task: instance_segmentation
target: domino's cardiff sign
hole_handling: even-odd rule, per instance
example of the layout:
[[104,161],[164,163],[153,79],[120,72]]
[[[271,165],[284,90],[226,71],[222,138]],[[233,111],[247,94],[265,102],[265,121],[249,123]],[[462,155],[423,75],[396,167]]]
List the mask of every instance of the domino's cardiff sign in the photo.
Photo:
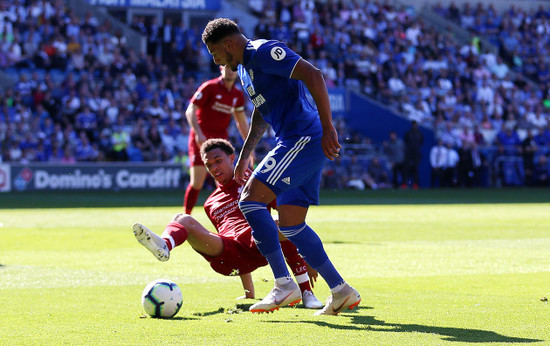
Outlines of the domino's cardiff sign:
[[207,10],[216,11],[220,9],[220,4],[221,0],[87,0],[90,4],[98,6],[113,7],[122,7],[145,8],[171,9],[190,10]]
[[32,165],[3,165],[4,177],[11,177],[10,182],[5,182],[5,191],[26,191],[49,190],[112,190],[135,189],[169,189],[181,187],[182,168],[180,165],[164,164],[86,164],[64,165],[30,164]]

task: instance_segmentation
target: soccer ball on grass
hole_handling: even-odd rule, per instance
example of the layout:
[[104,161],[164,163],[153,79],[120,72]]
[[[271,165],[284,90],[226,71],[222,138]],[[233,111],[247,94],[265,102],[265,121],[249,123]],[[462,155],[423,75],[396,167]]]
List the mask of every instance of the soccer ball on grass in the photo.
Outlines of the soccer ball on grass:
[[183,299],[181,290],[177,284],[170,280],[160,279],[149,283],[145,288],[142,295],[142,304],[146,313],[152,317],[159,318],[170,318],[175,316],[181,308]]

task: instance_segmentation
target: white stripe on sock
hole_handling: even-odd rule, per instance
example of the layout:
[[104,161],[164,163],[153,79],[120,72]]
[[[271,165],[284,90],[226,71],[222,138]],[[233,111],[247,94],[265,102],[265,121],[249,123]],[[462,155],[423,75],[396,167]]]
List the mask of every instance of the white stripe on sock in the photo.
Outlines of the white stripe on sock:
[[329,290],[333,293],[337,293],[343,289],[346,285],[346,282],[345,281],[341,283],[333,288],[332,288]]
[[304,226],[298,229],[286,229],[284,230],[280,229],[280,231],[284,236],[288,238],[296,235],[300,233],[306,226],[305,224]]
[[300,284],[309,281],[309,277],[307,273],[305,273],[295,276],[295,278],[298,284]]
[[170,235],[167,235],[161,239],[168,239],[171,244],[171,248],[174,249],[176,247],[175,242],[172,236]]
[[280,285],[284,285],[292,281],[292,278],[289,276],[283,276],[285,277],[276,278],[275,281]]

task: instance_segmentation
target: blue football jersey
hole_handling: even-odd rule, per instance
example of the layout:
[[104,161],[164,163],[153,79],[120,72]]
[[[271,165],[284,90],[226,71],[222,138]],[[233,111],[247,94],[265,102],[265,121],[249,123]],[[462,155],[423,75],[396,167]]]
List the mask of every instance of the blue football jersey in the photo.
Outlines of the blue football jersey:
[[301,81],[289,78],[301,57],[281,42],[273,40],[265,40],[261,39],[248,41],[243,57],[243,64],[238,66],[238,74],[244,89],[254,105],[260,112],[265,121],[271,125],[278,140],[288,139],[303,136],[321,136],[322,128],[317,110],[309,101],[306,95],[307,89]]

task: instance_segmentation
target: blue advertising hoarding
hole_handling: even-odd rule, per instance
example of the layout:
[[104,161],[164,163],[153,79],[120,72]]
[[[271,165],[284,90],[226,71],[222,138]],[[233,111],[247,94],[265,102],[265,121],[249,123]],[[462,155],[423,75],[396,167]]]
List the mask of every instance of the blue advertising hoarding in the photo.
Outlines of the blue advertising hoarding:
[[59,164],[4,164],[0,165],[0,192],[19,191],[74,190],[119,190],[142,189],[166,189],[181,188],[183,175],[181,165],[158,163],[160,164],[97,163],[84,163],[67,165]]

